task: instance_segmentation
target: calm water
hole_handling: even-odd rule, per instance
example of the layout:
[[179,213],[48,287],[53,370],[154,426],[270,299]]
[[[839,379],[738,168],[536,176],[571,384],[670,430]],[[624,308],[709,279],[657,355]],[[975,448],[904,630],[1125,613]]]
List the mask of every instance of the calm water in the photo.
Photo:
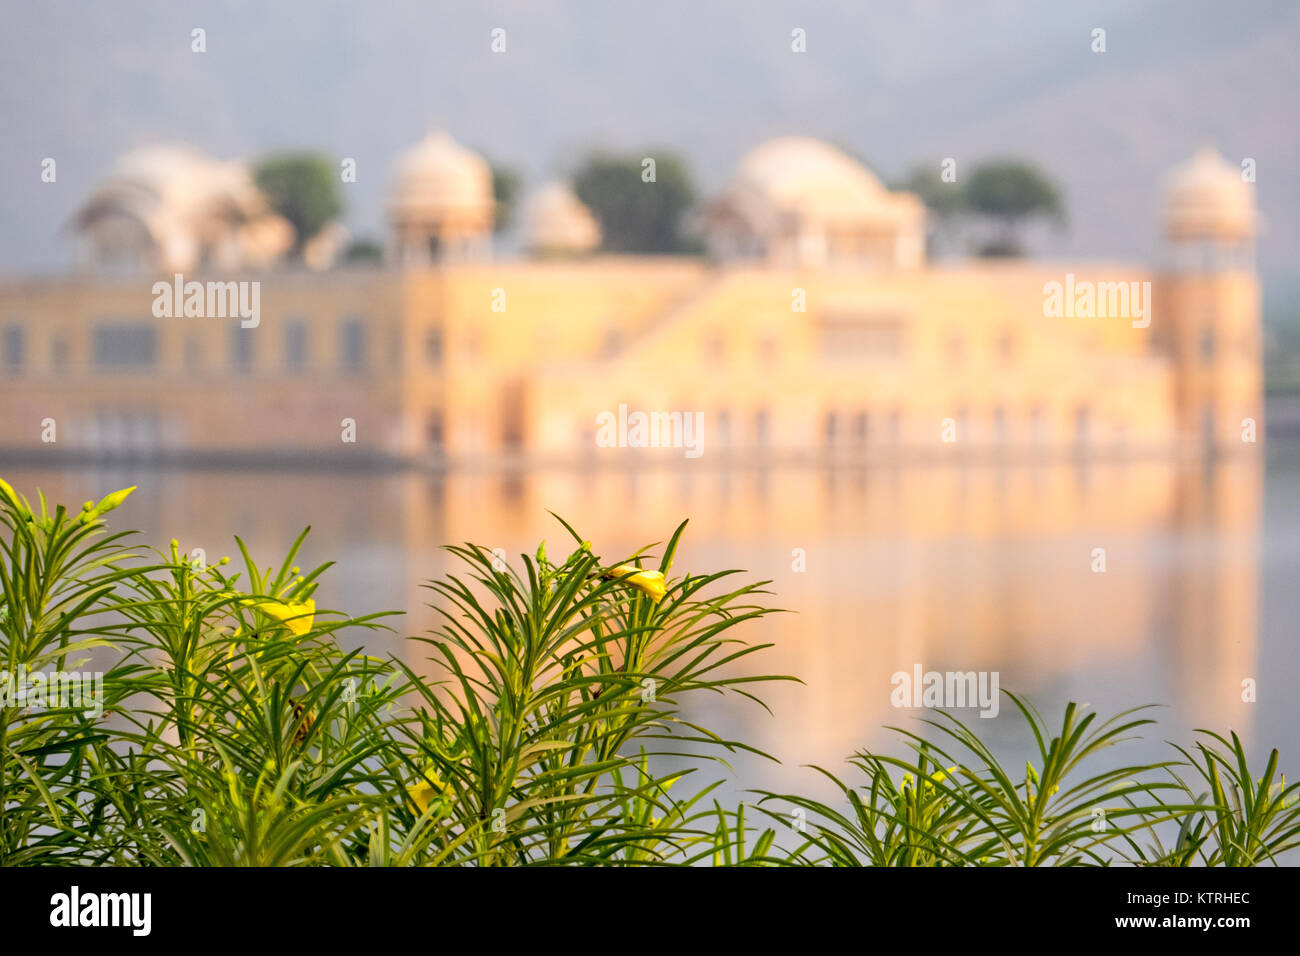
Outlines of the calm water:
[[[546,537],[557,555],[567,538],[547,510],[563,514],[609,560],[666,537],[683,516],[692,520],[677,560],[677,570],[737,567],[772,581],[773,604],[795,611],[749,627],[750,639],[775,643],[752,667],[801,677],[805,685],[776,684],[764,693],[773,715],[738,699],[701,702],[690,716],[771,752],[782,762],[736,760],[728,789],[762,788],[828,794],[806,763],[840,769],[845,756],[863,747],[898,750],[883,724],[914,726],[924,712],[891,707],[891,675],[900,670],[997,671],[1002,687],[1027,694],[1053,722],[1066,700],[1086,701],[1104,714],[1146,702],[1166,705],[1160,724],[1127,752],[1133,761],[1168,757],[1163,740],[1188,741],[1192,728],[1236,729],[1256,752],[1281,747],[1283,766],[1300,774],[1300,749],[1294,745],[1300,660],[1295,625],[1300,609],[1300,442],[1273,441],[1258,461],[1187,467],[1164,462],[1023,466],[972,463],[877,469],[675,470],[430,475],[162,469],[147,466],[65,470],[4,468],[5,478],[28,494],[38,488],[71,506],[126,484],[140,485],[114,524],[141,529],[159,546],[174,536],[214,558],[234,552],[231,533],[240,533],[263,565],[275,561],[305,525],[313,528],[300,564],[335,560],[317,603],[353,613],[403,608],[399,627],[409,634],[432,626],[421,582],[454,568],[440,545],[469,540],[516,555]],[[963,711],[1007,757],[1022,760],[1026,742],[1019,719],[1005,704],[997,719]],[[413,660],[424,655],[395,638],[380,646]],[[1258,681],[1258,702],[1241,702],[1242,680]],[[1095,571],[1097,548],[1105,549],[1105,573]],[[796,549],[802,549],[807,570],[796,570]]]

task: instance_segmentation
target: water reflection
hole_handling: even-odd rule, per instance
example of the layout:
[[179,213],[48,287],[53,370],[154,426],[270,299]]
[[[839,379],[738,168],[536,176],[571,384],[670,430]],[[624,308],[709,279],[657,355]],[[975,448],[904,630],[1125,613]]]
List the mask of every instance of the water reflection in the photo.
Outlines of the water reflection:
[[[749,638],[775,644],[750,667],[800,676],[805,685],[775,685],[765,694],[774,716],[742,702],[710,702],[693,715],[780,757],[783,766],[739,760],[734,786],[820,789],[805,763],[835,767],[856,748],[888,745],[881,725],[913,722],[924,713],[890,706],[890,675],[899,670],[998,671],[1002,687],[1026,693],[1049,715],[1068,699],[1088,701],[1103,712],[1150,701],[1170,705],[1163,727],[1134,756],[1165,756],[1160,740],[1186,737],[1190,727],[1232,728],[1252,740],[1256,705],[1242,702],[1242,680],[1260,678],[1260,641],[1294,673],[1285,615],[1261,634],[1259,615],[1263,470],[1254,458],[1203,465],[1156,461],[1039,465],[980,463],[870,469],[777,469],[482,472],[450,475],[148,469],[10,470],[5,475],[16,487],[75,504],[127,483],[142,487],[118,515],[117,525],[141,528],[158,545],[174,537],[214,558],[234,551],[230,535],[237,531],[263,563],[275,560],[305,525],[313,527],[301,564],[337,560],[320,591],[320,604],[356,613],[401,607],[407,634],[433,625],[421,583],[454,567],[440,545],[469,540],[516,555],[546,538],[558,554],[567,536],[547,511],[562,515],[611,560],[667,536],[682,517],[692,518],[676,564],[680,570],[740,567],[771,581],[775,604],[796,611],[752,625]],[[1022,742],[1009,707],[995,720],[974,720],[1006,747]],[[1290,701],[1271,718],[1261,743],[1277,747],[1296,710]],[[1270,504],[1270,521],[1293,522],[1293,497]],[[1294,455],[1269,467],[1293,491]],[[421,657],[394,638],[386,648]]]

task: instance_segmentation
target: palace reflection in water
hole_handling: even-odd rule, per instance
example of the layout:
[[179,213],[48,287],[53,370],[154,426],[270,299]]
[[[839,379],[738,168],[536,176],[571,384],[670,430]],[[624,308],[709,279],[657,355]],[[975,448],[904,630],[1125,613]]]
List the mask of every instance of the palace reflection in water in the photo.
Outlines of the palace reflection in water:
[[[323,582],[318,605],[357,614],[389,608],[408,612],[393,623],[399,634],[421,633],[436,623],[421,582],[456,569],[441,545],[469,540],[517,557],[545,538],[556,555],[568,541],[548,510],[564,516],[610,561],[667,536],[684,516],[692,520],[675,565],[678,571],[739,567],[772,582],[772,604],[795,611],[747,626],[747,638],[775,645],[751,660],[750,670],[798,675],[805,685],[775,684],[763,694],[774,713],[726,697],[691,715],[778,756],[783,767],[746,759],[737,764],[736,787],[818,788],[805,763],[834,767],[859,747],[890,747],[884,724],[911,724],[925,712],[892,708],[890,676],[901,669],[998,671],[1003,688],[1027,693],[1052,720],[1066,699],[1087,701],[1103,713],[1143,703],[1169,704],[1160,728],[1130,756],[1166,756],[1160,740],[1186,740],[1191,727],[1231,728],[1269,748],[1280,744],[1286,727],[1256,728],[1254,704],[1242,703],[1242,680],[1261,678],[1261,643],[1290,660],[1284,620],[1260,630],[1260,608],[1264,464],[1249,456],[1210,464],[1149,460],[1024,465],[987,459],[895,467],[705,469],[681,465],[644,470],[415,473],[162,469],[145,465],[57,470],[6,468],[6,479],[28,493],[39,487],[54,500],[76,503],[127,483],[141,488],[116,516],[115,526],[140,528],[155,545],[177,537],[185,550],[202,546],[211,560],[235,550],[229,535],[238,532],[263,564],[277,559],[304,526],[313,529],[300,564],[338,561]],[[1290,555],[1297,467],[1289,446],[1270,447],[1268,473],[1286,492],[1267,515],[1283,541],[1283,572]],[[374,650],[392,650],[418,666],[425,649],[392,635],[356,635]],[[1005,705],[999,719],[975,722],[1002,745],[1019,733],[1017,719]],[[1094,571],[1097,548],[1105,548],[1105,573]],[[795,549],[804,549],[807,570],[796,572]],[[1281,608],[1294,601],[1282,582]]]

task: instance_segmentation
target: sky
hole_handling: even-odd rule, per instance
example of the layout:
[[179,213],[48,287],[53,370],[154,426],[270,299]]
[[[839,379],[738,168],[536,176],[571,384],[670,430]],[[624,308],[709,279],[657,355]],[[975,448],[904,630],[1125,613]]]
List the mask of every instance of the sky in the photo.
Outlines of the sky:
[[[524,172],[526,189],[568,173],[591,147],[642,152],[671,148],[686,158],[705,194],[722,187],[744,151],[777,134],[812,134],[849,148],[890,179],[917,162],[957,158],[959,173],[981,158],[1011,155],[1033,159],[1063,186],[1070,216],[1066,231],[1035,231],[1032,244],[1038,254],[1158,262],[1158,187],[1167,170],[1203,144],[1214,144],[1231,163],[1253,157],[1264,228],[1258,251],[1268,302],[1300,301],[1300,130],[1293,101],[1300,82],[1300,4],[1270,0],[1228,4],[1203,0],[1101,0],[1085,5],[1039,0],[913,0],[909,2],[722,0],[465,2],[272,2],[50,2],[0,9],[0,276],[67,270],[73,251],[66,222],[118,155],[134,146],[181,140],[226,159],[302,147],[357,160],[358,180],[345,186],[346,223],[356,236],[380,236],[392,162],[431,127],[445,127],[464,143]],[[57,182],[41,182],[41,162],[49,156],[57,161]],[[806,31],[806,53],[791,52],[791,30]],[[206,31],[206,53],[190,50],[194,28]],[[505,29],[505,53],[490,50],[494,28]],[[1092,51],[1096,28],[1106,30],[1106,52]]]

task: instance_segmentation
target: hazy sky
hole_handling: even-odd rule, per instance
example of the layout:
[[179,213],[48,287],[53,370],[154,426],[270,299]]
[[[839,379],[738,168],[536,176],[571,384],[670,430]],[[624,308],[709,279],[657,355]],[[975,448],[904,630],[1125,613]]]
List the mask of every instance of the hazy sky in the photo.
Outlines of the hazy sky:
[[[225,159],[283,147],[309,147],[358,160],[359,182],[345,187],[349,225],[356,234],[380,235],[390,162],[433,125],[445,126],[462,141],[525,171],[530,186],[567,169],[592,144],[639,151],[667,145],[685,154],[705,190],[718,188],[743,152],[769,136],[791,133],[813,134],[850,147],[889,177],[913,161],[953,155],[959,163],[1002,152],[1033,157],[1066,187],[1070,231],[1038,238],[1044,253],[1151,259],[1157,254],[1157,188],[1162,173],[1203,143],[1214,143],[1234,165],[1247,155],[1257,161],[1259,203],[1267,221],[1259,261],[1275,290],[1288,290],[1300,271],[1299,131],[1294,100],[1300,79],[1300,5],[1288,0],[1228,4],[1209,0],[1101,0],[1084,5],[1029,0],[872,2],[533,0],[515,3],[361,2],[50,2],[7,5],[1,12],[0,273],[65,269],[72,251],[64,226],[78,203],[119,153],[137,144],[187,140]],[[40,183],[41,159],[57,159],[58,183]],[[790,33],[797,26],[807,32],[807,53],[791,53]],[[190,30],[207,30],[207,53],[190,52]],[[492,28],[506,29],[507,53],[490,52]],[[1107,53],[1090,50],[1093,28],[1107,29]]]

